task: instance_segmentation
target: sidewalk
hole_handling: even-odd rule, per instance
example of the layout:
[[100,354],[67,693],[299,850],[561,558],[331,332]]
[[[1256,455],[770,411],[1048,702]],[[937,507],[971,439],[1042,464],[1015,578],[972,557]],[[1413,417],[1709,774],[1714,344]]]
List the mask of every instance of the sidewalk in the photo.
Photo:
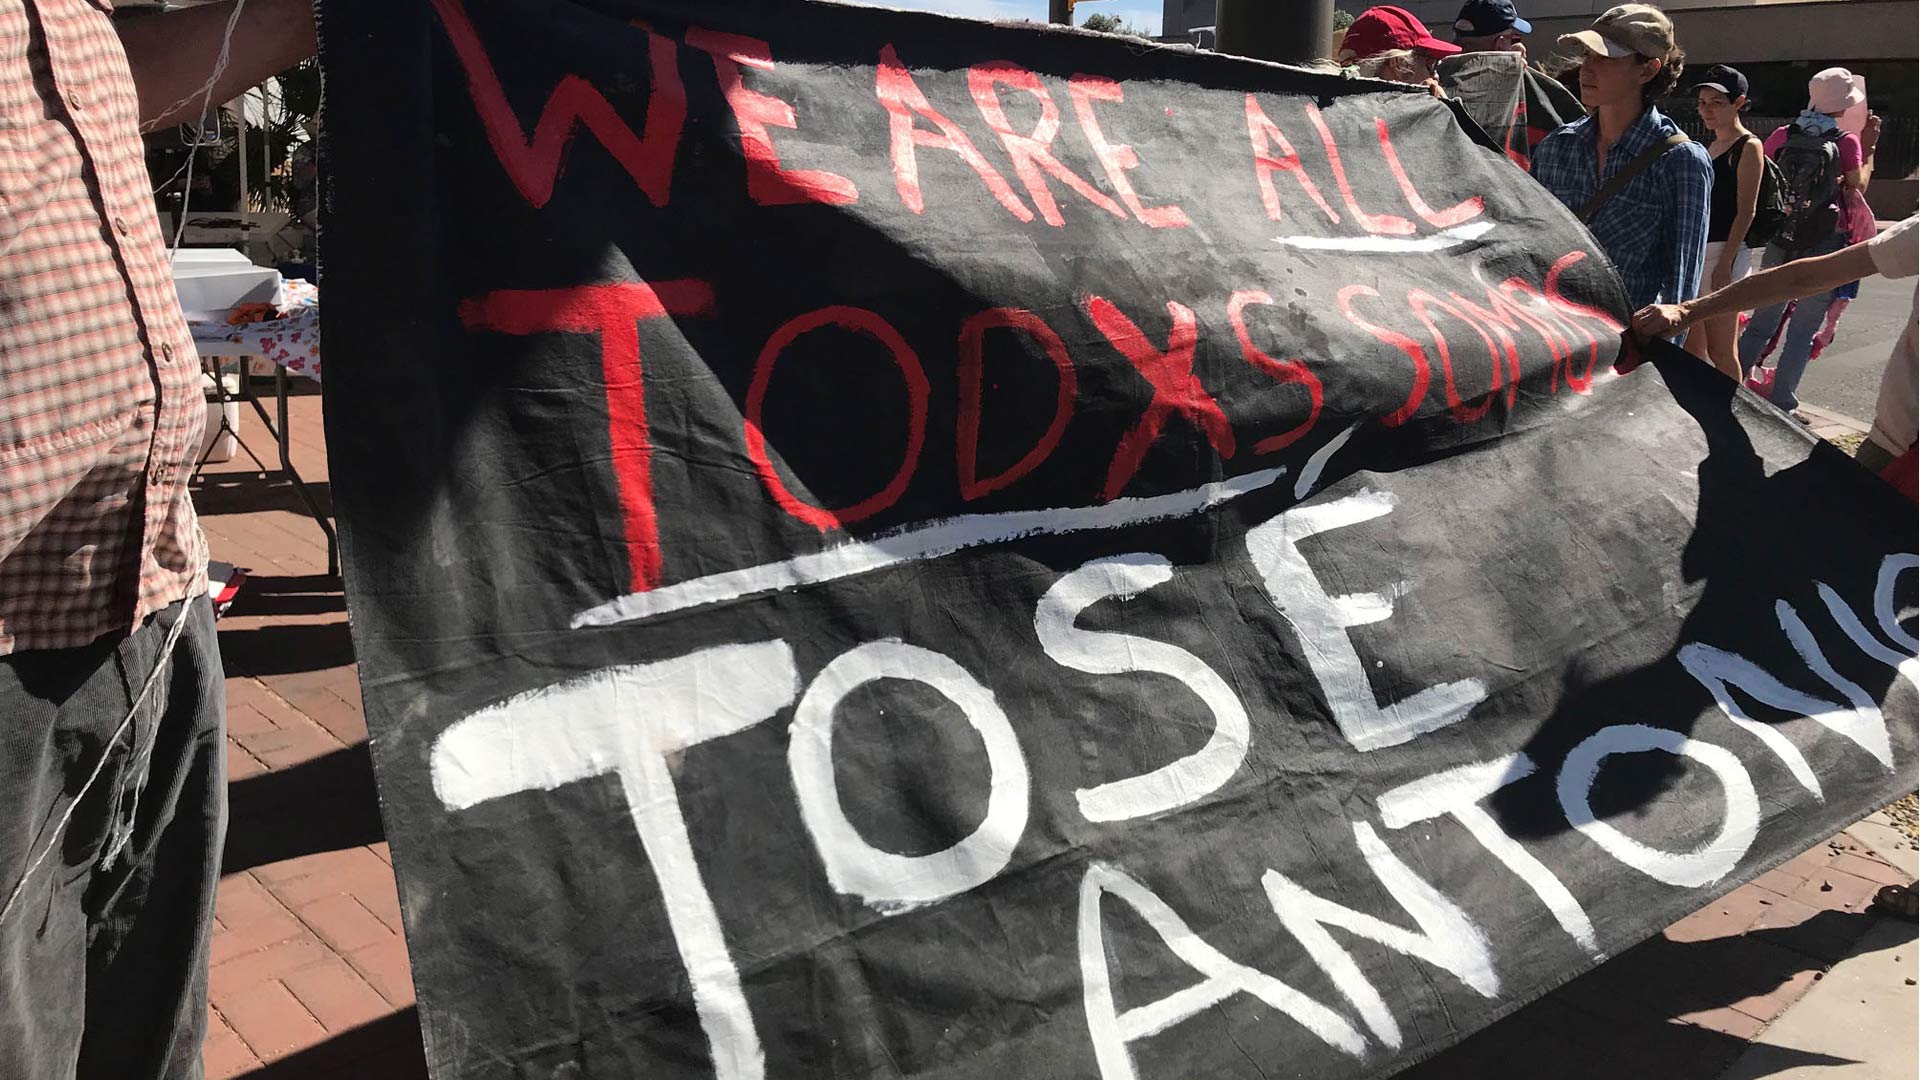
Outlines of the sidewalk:
[[[205,1061],[209,1078],[419,1080],[426,1076],[394,882],[376,802],[343,600],[337,580],[326,578],[322,536],[287,486],[274,487],[236,466],[213,466],[197,499],[214,558],[247,567],[251,574],[219,631],[228,674],[231,825],[212,953],[212,1005]],[[1915,966],[1914,928],[1864,911],[1879,884],[1910,879],[1915,851],[1905,839],[1861,825],[1817,847],[1403,1076],[1423,1080],[1526,1076],[1708,1080],[1733,1067],[1726,1080],[1813,1075],[1825,1080],[1911,1077],[1915,988],[1888,980],[1886,969]],[[302,382],[291,409],[295,463],[324,502],[328,494],[317,388]],[[255,423],[246,436],[263,456],[272,448]],[[1857,1059],[1883,1072],[1846,1072]]]
[[[211,956],[211,1012],[204,1062],[212,1080],[243,1075],[267,1080],[351,1076],[385,1080],[425,1077],[397,893],[377,808],[357,679],[339,582],[326,576],[324,539],[290,488],[259,479],[237,463],[211,466],[195,495],[213,557],[249,569],[235,605],[219,624],[229,703],[230,825]],[[318,497],[330,504],[317,386],[297,379],[294,388],[307,394],[291,401],[293,459]],[[271,459],[272,443],[249,414],[242,430],[255,451]]]
[[[1837,977],[1863,949],[1879,952],[1889,943],[1903,947],[1911,965],[1915,927],[1866,910],[1880,885],[1912,880],[1848,830],[1735,891],[1569,984],[1475,1034],[1447,1052],[1400,1075],[1405,1080],[1485,1080],[1489,1077],[1552,1075],[1558,1080],[1705,1080],[1764,1062],[1764,1071],[1735,1074],[1746,1080],[1798,1066],[1816,1070],[1820,1080],[1879,1080],[1880,1073],[1841,1074],[1832,1068],[1864,1060],[1878,1066],[1911,1059],[1916,1001],[1912,986],[1877,1014],[1899,1039],[1872,1039],[1859,1022],[1835,1023],[1827,994],[1809,1004],[1813,1011],[1802,1021],[1799,1002],[1831,977]],[[1785,1037],[1768,1039],[1775,1024],[1786,1029]],[[1816,1026],[1819,1037],[1797,1032]],[[1540,1062],[1556,1063],[1542,1074]]]
[[1802,403],[1798,410],[1811,420],[1810,429],[1815,436],[1839,444],[1850,451],[1858,445],[1858,439],[1866,434],[1870,427],[1867,423],[1837,412]]
[[[1920,1072],[1920,1044],[1916,1044],[1916,965],[1919,961],[1914,922],[1883,919],[1863,936],[1852,951],[1742,1053],[1720,1080],[1910,1080]],[[1920,872],[1920,858],[1910,833],[1900,830],[1886,814],[1877,814],[1849,829],[1847,835],[1871,848],[1910,878]],[[1835,1064],[1816,1066],[1795,1063],[1811,1055],[1839,1060]]]

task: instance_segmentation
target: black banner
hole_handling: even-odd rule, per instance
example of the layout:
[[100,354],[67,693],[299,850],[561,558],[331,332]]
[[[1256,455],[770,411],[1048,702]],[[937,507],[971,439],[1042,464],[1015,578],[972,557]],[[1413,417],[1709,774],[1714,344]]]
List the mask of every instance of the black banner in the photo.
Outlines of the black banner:
[[1512,51],[1459,53],[1444,59],[1436,72],[1441,86],[1520,168],[1529,168],[1532,149],[1552,131],[1584,115],[1584,109],[1571,91],[1527,65],[1524,55]]
[[1907,790],[1915,761],[1914,546],[1909,509],[1880,483],[1699,362],[1673,353],[1616,377],[1625,298],[1603,258],[1566,210],[1423,92],[1089,34],[822,4],[498,0],[323,0],[327,425],[357,650],[429,1053],[436,1077],[1376,1077],[1443,1047]]

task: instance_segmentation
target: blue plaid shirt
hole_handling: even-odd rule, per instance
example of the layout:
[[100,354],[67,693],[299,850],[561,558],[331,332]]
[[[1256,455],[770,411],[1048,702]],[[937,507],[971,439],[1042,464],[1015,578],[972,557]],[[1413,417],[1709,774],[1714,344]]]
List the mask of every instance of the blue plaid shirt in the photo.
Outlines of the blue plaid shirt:
[[[1633,311],[1653,303],[1677,303],[1694,297],[1702,274],[1708,230],[1713,165],[1705,149],[1695,141],[1670,149],[1598,209],[1588,225],[1596,241],[1616,267]],[[1623,134],[1607,154],[1604,176],[1597,170],[1597,118],[1588,116],[1552,132],[1533,152],[1532,173],[1537,180],[1577,215],[1599,188],[1651,146],[1681,129],[1651,106]]]

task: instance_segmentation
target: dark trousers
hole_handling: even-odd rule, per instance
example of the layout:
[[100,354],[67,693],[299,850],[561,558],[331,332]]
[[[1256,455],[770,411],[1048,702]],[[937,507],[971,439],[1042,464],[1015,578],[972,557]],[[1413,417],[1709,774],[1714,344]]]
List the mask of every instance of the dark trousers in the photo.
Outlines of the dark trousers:
[[1885,449],[1870,439],[1864,439],[1855,452],[1855,459],[1864,467],[1877,474],[1883,472],[1898,456]]
[[[0,1080],[193,1080],[201,1076],[200,1052],[206,1024],[209,939],[226,821],[224,680],[210,603],[204,596],[160,611],[131,635],[114,635],[83,648],[21,652],[0,658],[0,906]],[[178,622],[170,655],[162,655]]]

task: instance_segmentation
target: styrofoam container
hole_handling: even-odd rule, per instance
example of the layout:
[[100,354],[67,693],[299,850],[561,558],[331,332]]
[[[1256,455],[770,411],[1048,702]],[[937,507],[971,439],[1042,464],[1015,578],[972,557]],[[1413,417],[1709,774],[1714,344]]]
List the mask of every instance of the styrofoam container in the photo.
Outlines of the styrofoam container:
[[172,271],[182,310],[189,320],[219,321],[236,305],[253,302],[272,303],[278,291],[279,275],[275,269],[256,266],[241,252],[225,248],[178,249],[172,255]]

